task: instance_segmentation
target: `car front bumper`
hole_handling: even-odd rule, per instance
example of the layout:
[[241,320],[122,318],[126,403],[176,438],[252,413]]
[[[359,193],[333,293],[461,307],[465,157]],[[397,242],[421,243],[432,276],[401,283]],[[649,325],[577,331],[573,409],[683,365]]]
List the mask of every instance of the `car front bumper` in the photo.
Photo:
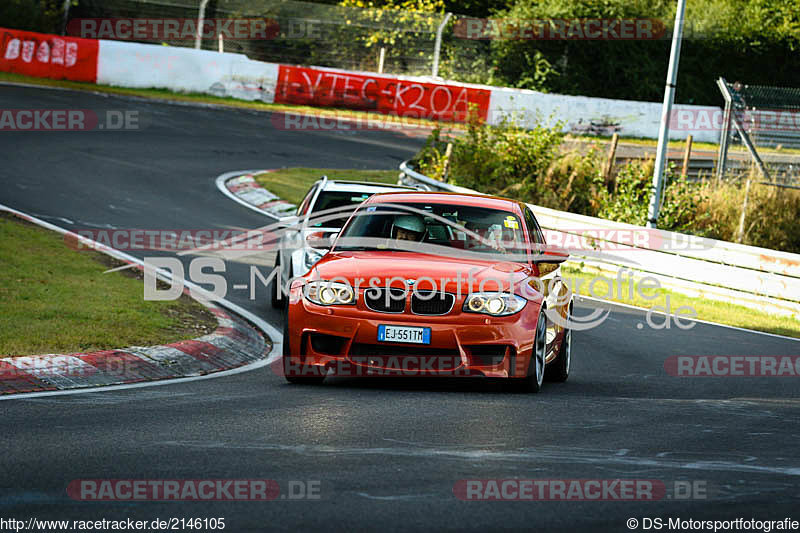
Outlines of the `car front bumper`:
[[[504,317],[462,312],[463,295],[448,314],[432,316],[403,313],[383,313],[367,309],[360,294],[357,305],[320,306],[306,300],[299,289],[292,289],[288,308],[288,348],[284,357],[285,372],[316,371],[335,376],[475,376],[504,378],[525,376],[528,368],[540,306],[531,300],[519,313]],[[430,327],[430,344],[378,342],[379,325]]]

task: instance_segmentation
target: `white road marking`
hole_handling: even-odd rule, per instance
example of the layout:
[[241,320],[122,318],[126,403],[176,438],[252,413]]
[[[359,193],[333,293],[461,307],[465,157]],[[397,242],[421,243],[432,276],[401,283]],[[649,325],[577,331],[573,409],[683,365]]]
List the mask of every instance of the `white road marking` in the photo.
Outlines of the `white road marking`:
[[[700,319],[692,319],[683,317],[680,319],[694,322],[704,324],[726,328],[744,332],[758,334],[777,338],[795,341],[800,341],[800,339],[792,337],[749,329],[723,324],[713,322]],[[647,308],[638,307],[628,304],[591,297],[589,296],[577,295],[574,297],[578,300],[588,300],[612,306],[618,306],[639,311],[643,313],[651,312],[661,315],[667,314],[661,311],[648,310]]]

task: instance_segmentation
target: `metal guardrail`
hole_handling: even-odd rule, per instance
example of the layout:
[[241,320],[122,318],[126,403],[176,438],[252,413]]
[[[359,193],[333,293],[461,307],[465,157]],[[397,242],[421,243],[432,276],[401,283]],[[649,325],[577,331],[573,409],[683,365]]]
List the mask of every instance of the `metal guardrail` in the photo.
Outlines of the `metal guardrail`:
[[[794,254],[661,230],[648,230],[638,226],[564,212],[529,204],[542,227],[566,239],[586,239],[587,234],[595,241],[602,241],[600,248],[613,250],[608,254],[599,254],[592,250],[583,255],[579,251],[569,251],[575,262],[599,272],[613,274],[624,268],[658,279],[663,287],[694,296],[728,302],[783,315],[800,315],[800,254]],[[407,161],[400,165],[400,183],[408,185],[423,185],[427,190],[478,193],[476,191],[438,181],[413,170]],[[630,239],[619,236],[632,231],[653,231],[649,246],[631,246]],[[671,249],[662,243],[684,243],[693,242],[693,247]]]
[[403,161],[399,167],[401,173],[398,180],[398,185],[406,185],[415,186],[430,191],[457,192],[475,194],[482,194],[475,190],[453,185],[437,180],[415,171],[409,165],[409,161]]

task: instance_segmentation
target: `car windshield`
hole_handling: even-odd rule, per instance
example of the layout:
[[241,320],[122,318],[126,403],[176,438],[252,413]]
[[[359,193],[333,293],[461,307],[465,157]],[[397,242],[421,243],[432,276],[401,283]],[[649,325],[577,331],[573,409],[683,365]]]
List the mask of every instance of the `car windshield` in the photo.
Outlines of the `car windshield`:
[[427,244],[486,253],[518,253],[526,248],[521,219],[517,215],[509,211],[481,207],[431,203],[409,203],[399,204],[381,203],[367,205],[357,210],[352,219],[340,235],[340,240],[335,249],[341,251],[347,250],[380,249],[387,248],[381,241],[390,242],[405,239]]
[[371,196],[372,193],[337,191],[323,191],[320,194],[313,208],[313,212],[310,216],[309,225],[313,227],[322,227],[341,228],[350,216],[353,210],[348,209],[340,209],[346,206],[356,206]]

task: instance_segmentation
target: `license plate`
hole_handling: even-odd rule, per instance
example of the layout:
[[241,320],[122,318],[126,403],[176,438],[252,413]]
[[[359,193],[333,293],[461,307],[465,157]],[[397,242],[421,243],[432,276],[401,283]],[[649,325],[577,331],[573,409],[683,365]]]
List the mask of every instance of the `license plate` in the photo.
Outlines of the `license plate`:
[[378,330],[378,341],[386,342],[414,343],[419,344],[430,344],[431,329],[426,327],[392,326],[394,325],[379,325]]

